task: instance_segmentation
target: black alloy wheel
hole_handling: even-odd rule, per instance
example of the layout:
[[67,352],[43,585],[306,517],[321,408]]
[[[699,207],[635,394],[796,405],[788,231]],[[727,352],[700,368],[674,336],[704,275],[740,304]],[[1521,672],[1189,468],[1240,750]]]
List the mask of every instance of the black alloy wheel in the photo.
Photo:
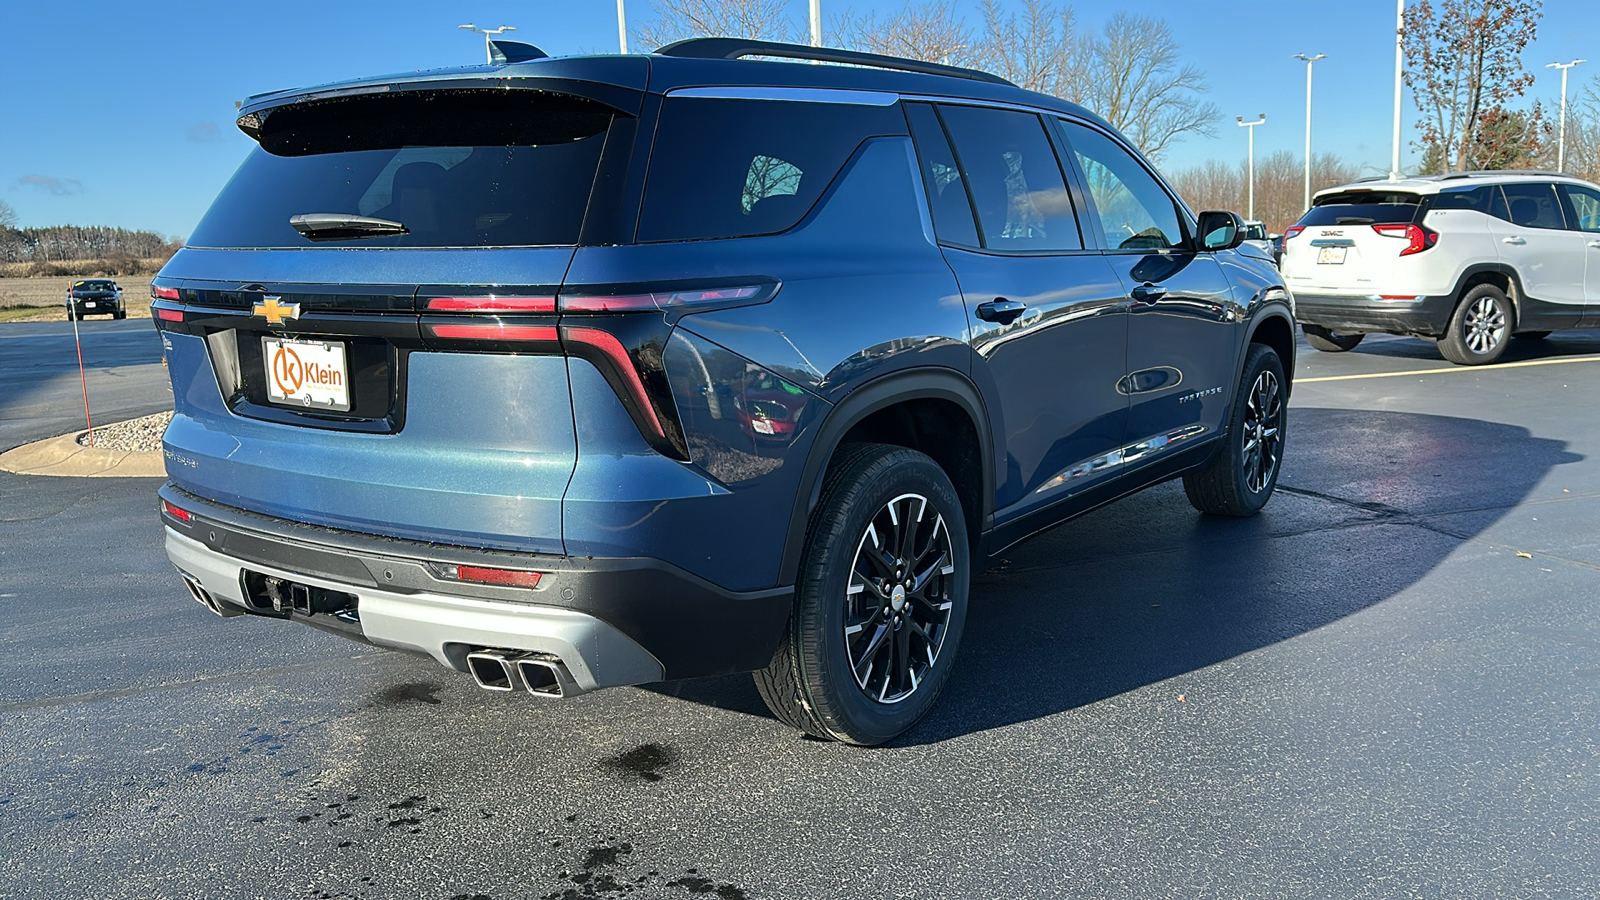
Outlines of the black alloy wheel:
[[1250,345],[1221,448],[1207,466],[1182,478],[1186,495],[1196,509],[1205,513],[1238,517],[1253,515],[1265,506],[1275,489],[1285,451],[1287,427],[1287,384],[1277,352],[1262,343]]

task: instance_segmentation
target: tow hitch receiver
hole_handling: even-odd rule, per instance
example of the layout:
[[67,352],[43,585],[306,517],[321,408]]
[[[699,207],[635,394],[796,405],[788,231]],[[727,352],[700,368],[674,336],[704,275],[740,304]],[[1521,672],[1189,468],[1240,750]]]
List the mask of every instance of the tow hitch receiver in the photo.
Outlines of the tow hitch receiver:
[[244,570],[241,578],[244,596],[253,611],[286,617],[292,614],[307,616],[323,613],[335,613],[356,609],[358,599],[351,594],[296,582],[266,574]]

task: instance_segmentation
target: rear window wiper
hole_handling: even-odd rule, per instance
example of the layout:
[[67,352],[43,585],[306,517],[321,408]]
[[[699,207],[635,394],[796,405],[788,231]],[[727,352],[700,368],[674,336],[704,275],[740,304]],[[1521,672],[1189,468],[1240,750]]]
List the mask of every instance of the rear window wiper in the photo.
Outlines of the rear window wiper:
[[407,234],[410,230],[400,222],[358,215],[335,213],[310,213],[290,217],[289,224],[310,241],[329,241],[380,237]]
[[1341,216],[1336,217],[1335,224],[1342,225],[1360,225],[1365,224],[1369,225],[1374,223],[1376,220],[1370,217],[1350,216]]

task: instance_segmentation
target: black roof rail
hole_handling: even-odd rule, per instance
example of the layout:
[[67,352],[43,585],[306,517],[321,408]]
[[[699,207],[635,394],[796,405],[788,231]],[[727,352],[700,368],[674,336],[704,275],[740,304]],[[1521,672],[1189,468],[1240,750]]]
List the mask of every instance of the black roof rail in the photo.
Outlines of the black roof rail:
[[654,52],[659,55],[686,58],[711,59],[738,59],[743,57],[758,56],[839,63],[954,77],[1015,87],[1013,83],[996,75],[978,70],[869,53],[830,48],[729,37],[709,37],[682,40],[663,46]]
[[1547,170],[1478,170],[1474,171],[1453,173],[1441,176],[1439,180],[1449,180],[1479,177],[1500,176],[1535,176],[1546,177],[1563,176],[1565,174]]
[[492,65],[504,65],[549,57],[547,53],[534,45],[518,42],[498,40],[493,40],[489,42]]

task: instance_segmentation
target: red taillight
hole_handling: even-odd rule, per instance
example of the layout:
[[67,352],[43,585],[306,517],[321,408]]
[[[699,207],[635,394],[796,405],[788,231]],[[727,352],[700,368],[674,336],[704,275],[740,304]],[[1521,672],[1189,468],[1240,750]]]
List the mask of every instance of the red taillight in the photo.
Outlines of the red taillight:
[[1407,247],[1400,251],[1399,256],[1411,255],[1429,249],[1437,243],[1439,235],[1430,229],[1414,224],[1375,224],[1371,227],[1378,234],[1386,237],[1407,239]]
[[767,286],[747,285],[739,286],[672,291],[612,294],[564,293],[559,296],[558,306],[562,312],[607,313],[649,311],[673,311],[691,307],[742,305],[745,301],[760,302],[770,297]]
[[1305,230],[1305,226],[1297,226],[1288,227],[1283,233],[1282,238],[1285,243]]
[[156,318],[163,321],[182,322],[184,318],[184,314],[181,310],[177,310],[162,308],[155,308],[155,314]]
[[426,308],[432,310],[471,313],[525,312],[554,312],[556,308],[555,296],[490,296],[475,297],[438,297],[427,300]]
[[179,291],[175,288],[162,287],[152,286],[151,291],[153,299],[160,299],[176,301],[180,299]]
[[443,564],[433,566],[435,573],[447,579],[475,583],[532,588],[537,586],[543,573],[520,570],[464,565]]
[[529,341],[554,342],[558,340],[557,330],[554,326],[505,324],[498,322],[465,324],[431,324],[427,326],[432,336],[443,339],[455,339],[524,342]]
[[581,344],[598,352],[609,364],[609,373],[622,380],[621,385],[613,385],[626,391],[629,399],[643,417],[655,436],[664,436],[665,432],[652,404],[636,366],[619,340],[608,332],[596,328],[582,327],[562,327],[562,336],[567,342]]
[[162,502],[162,508],[165,513],[185,523],[190,523],[192,520],[192,514],[163,499]]

